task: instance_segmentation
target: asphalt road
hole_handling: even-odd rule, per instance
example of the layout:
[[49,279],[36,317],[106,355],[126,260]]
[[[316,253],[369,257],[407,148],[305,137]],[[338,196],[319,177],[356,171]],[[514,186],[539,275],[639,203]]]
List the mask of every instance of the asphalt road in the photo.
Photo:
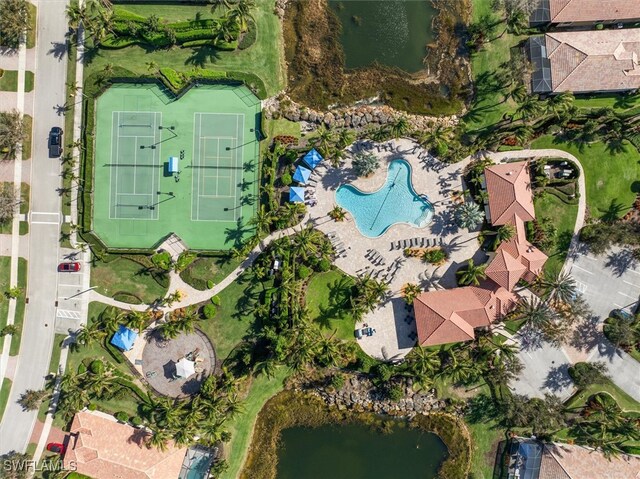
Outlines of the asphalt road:
[[58,277],[56,269],[59,258],[60,213],[61,201],[57,190],[61,185],[61,160],[48,158],[47,138],[50,128],[54,126],[64,127],[64,117],[57,115],[56,106],[65,104],[65,87],[67,62],[65,36],[67,29],[67,21],[65,16],[66,0],[41,0],[37,2],[38,11],[33,136],[32,159],[30,237],[27,296],[29,300],[26,310],[20,352],[10,397],[0,425],[0,454],[11,450],[24,451],[28,444],[34,424],[37,418],[37,411],[25,413],[16,401],[25,389],[41,389],[48,371],[54,335]]

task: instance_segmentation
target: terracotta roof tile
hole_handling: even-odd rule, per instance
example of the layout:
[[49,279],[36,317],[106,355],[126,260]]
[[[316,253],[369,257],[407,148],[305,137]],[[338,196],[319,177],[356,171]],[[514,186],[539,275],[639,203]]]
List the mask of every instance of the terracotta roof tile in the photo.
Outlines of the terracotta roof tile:
[[503,225],[509,222],[514,215],[518,216],[524,221],[532,221],[535,217],[528,167],[527,162],[518,162],[514,163],[508,163],[491,166],[485,169],[485,176],[491,221],[495,225]]
[[497,251],[496,255],[485,270],[488,277],[507,290],[511,290],[515,286],[527,269],[525,265],[519,261],[503,249]]
[[[596,478],[601,479],[640,479],[640,457],[623,454],[617,457],[612,457],[609,461],[601,452],[576,445],[554,443],[545,445],[543,453],[539,479],[563,479],[567,477],[574,479]],[[561,475],[563,471],[567,476]]]
[[640,19],[640,2],[633,0],[549,0],[550,5],[551,23],[579,22],[588,22],[607,21],[632,19]]
[[121,424],[101,413],[86,411],[76,413],[71,428],[71,437],[67,451],[64,457],[64,464],[68,466],[75,461],[77,472],[98,479],[176,479],[180,472],[187,448],[180,448],[170,443],[165,451],[146,447],[145,442],[148,433],[125,424]]

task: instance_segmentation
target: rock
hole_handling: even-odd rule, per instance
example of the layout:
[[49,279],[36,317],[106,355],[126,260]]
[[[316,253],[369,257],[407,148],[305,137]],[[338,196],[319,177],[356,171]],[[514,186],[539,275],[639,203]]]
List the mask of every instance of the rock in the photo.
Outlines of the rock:
[[367,113],[366,112],[365,117],[367,123],[371,123],[373,120],[373,116],[369,113]]
[[300,119],[304,121],[307,121],[309,118],[309,112],[306,110],[300,112]]
[[312,122],[316,122],[317,120],[317,115],[315,111],[310,111],[308,117],[308,121]]
[[329,112],[324,115],[323,121],[326,126],[329,127],[333,124],[334,120],[334,115],[331,113]]

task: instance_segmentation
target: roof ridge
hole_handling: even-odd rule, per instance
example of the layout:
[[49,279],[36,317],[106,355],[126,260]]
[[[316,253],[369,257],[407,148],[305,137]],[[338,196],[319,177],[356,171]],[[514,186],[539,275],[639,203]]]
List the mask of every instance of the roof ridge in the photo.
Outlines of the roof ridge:
[[[562,43],[569,46],[573,48],[583,54],[584,56],[580,61],[572,70],[554,89],[554,91],[558,89],[562,85],[573,75],[586,60],[589,56],[580,50],[572,46],[565,43]],[[553,83],[553,79],[552,77],[552,81]]]
[[555,37],[554,35],[557,33],[568,33],[566,32],[549,32],[545,34],[548,35],[555,40],[559,42],[560,42],[560,44],[554,51],[549,54],[548,58],[550,58],[557,52],[560,47],[560,46],[565,45],[581,53],[587,57],[589,56],[589,54],[573,45],[566,42]]
[[[568,477],[573,479],[570,473],[566,470],[562,464],[558,459],[546,442],[543,442],[543,448],[548,451],[551,456],[558,465],[564,472],[567,476]],[[556,444],[552,442],[551,444],[553,444],[556,448]]]
[[551,20],[553,23],[553,20],[559,16],[573,1],[574,0],[568,0],[566,4],[558,11],[557,11],[555,15]]

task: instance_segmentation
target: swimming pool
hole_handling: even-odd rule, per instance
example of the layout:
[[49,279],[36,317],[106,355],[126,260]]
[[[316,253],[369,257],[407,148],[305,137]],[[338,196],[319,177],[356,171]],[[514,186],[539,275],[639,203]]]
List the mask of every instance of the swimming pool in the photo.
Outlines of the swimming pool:
[[362,235],[372,238],[378,237],[385,233],[388,228],[395,224],[404,223],[420,228],[426,226],[432,219],[434,210],[433,205],[423,196],[418,195],[414,190],[411,183],[411,165],[405,160],[400,159],[391,161],[388,169],[386,182],[380,189],[372,193],[366,193],[351,185],[341,185],[336,192],[336,200],[337,204],[351,213],[355,220],[356,226]]

